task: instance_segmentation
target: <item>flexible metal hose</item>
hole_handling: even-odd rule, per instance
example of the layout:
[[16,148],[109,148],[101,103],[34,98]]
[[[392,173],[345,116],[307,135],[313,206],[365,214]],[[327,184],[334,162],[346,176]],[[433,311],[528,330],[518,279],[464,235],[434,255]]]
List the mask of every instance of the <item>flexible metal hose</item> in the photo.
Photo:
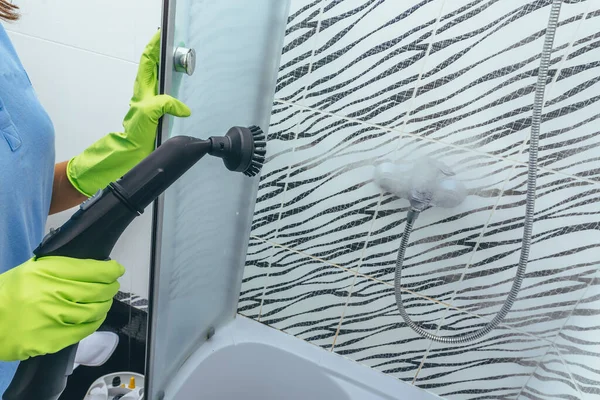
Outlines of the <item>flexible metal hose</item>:
[[534,99],[529,154],[526,200],[526,208],[522,246],[517,271],[510,291],[502,308],[491,321],[482,328],[468,334],[456,336],[438,336],[423,329],[411,320],[403,305],[401,288],[402,268],[405,255],[413,225],[419,214],[419,210],[413,208],[408,212],[406,224],[398,252],[395,274],[395,293],[396,303],[401,316],[409,327],[423,337],[442,343],[465,343],[481,338],[497,327],[512,307],[519,293],[524,278],[529,256],[532,232],[536,191],[537,164],[538,148],[542,110],[544,102],[544,96],[553,43],[558,21],[562,0],[554,0],[552,4],[541,57]]

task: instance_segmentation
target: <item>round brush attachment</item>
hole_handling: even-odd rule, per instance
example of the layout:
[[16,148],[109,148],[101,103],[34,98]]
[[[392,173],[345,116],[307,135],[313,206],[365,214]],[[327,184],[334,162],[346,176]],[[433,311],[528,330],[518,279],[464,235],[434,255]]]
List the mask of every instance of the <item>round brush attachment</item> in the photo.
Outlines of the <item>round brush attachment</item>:
[[252,136],[252,140],[253,146],[252,155],[249,163],[247,167],[243,173],[248,176],[252,177],[258,174],[264,164],[266,152],[266,139],[265,135],[261,129],[257,126],[252,126],[247,128],[250,132]]
[[210,137],[212,144],[209,154],[222,158],[225,165],[231,171],[243,172],[247,176],[251,177],[257,175],[260,171],[265,161],[266,147],[265,136],[262,130],[256,126],[248,127],[234,127],[230,129],[224,137]]

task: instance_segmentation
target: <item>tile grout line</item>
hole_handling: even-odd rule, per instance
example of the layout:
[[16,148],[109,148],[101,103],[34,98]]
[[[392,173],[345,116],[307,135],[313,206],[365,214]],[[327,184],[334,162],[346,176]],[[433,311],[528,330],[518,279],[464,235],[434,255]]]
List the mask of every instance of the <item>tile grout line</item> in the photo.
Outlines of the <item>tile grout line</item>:
[[[310,258],[320,263],[326,264],[330,266],[338,268],[350,274],[356,275],[374,282],[382,284],[393,288],[394,286],[387,282],[378,279],[369,275],[359,273],[351,269],[308,254],[290,247],[283,245],[252,235],[251,238],[257,239],[274,247],[278,247],[285,250],[295,253],[307,258]],[[411,294],[420,298],[425,299],[438,304],[446,308],[453,308],[459,311],[463,311],[455,307],[453,307],[449,304],[427,296],[418,293],[408,289],[401,289],[405,293]],[[477,316],[478,315],[464,312],[468,314]]]
[[[330,351],[333,352],[340,331],[343,324],[344,317],[352,296],[357,279],[359,275],[359,271],[363,261],[364,255],[368,246],[370,236],[371,236],[375,221],[377,217],[383,195],[384,194],[380,193],[372,220],[371,221],[365,242],[355,271],[354,278],[345,306],[342,310],[341,317],[339,321],[333,341],[332,346]],[[365,277],[362,273],[360,276]]]
[[[309,61],[309,64],[307,72],[304,76],[308,77],[312,72],[314,61],[316,50],[317,50],[318,40],[317,40],[320,33],[324,6],[321,4],[319,8],[319,13],[317,17],[317,24],[315,33],[314,37],[314,41]],[[309,86],[305,85],[303,90],[304,92],[302,96],[299,101],[300,103],[304,103],[308,93],[308,87]]]
[[[285,245],[280,244],[266,239],[261,238],[257,236],[250,236],[265,243],[267,243],[275,247],[278,247],[300,255],[304,257],[313,259],[314,260],[340,269],[351,274],[355,274],[362,277],[375,282],[383,284],[387,286],[394,287],[392,284],[378,279],[369,275],[363,274],[351,269],[311,255]],[[431,297],[425,296],[411,290],[407,289],[402,289],[403,292],[411,294],[423,299],[426,299],[439,304],[445,307],[451,307],[450,303],[446,303],[438,300]]]
[[[547,102],[553,92],[554,86],[566,60],[569,51],[572,47],[573,41],[570,39],[569,44],[565,50],[564,57],[562,57],[557,66],[555,76],[552,78],[550,84],[545,85],[544,95],[544,99],[542,107],[542,116],[544,110],[546,107]],[[530,142],[531,134],[531,129],[529,129],[529,133],[527,134],[520,147],[518,154],[524,154],[528,142]],[[571,39],[573,39],[582,23],[585,19],[591,6],[588,3],[588,8],[579,22],[576,28],[575,27],[575,32],[571,35]],[[546,169],[537,165],[538,172]],[[542,133],[543,120],[540,125],[540,137]],[[556,173],[558,172],[550,169],[552,172]],[[541,58],[542,51],[540,51],[540,60]],[[527,167],[529,163],[524,163]],[[565,9],[561,8],[561,12]],[[553,56],[551,54],[550,58]]]
[[554,344],[565,327],[582,300],[583,300],[591,286],[594,280],[600,278],[600,271],[596,267],[596,272],[592,274],[592,278],[583,291],[581,296],[570,311],[568,316],[563,324],[557,332],[550,341]]
[[580,387],[580,386],[575,379],[573,373],[572,373],[570,368],[564,358],[562,353],[559,348],[558,349],[554,343],[553,345],[552,345],[556,352],[562,364],[566,371],[569,375],[569,377],[575,388],[580,395],[581,397],[579,398],[583,398],[583,393]]
[[[556,70],[557,71],[550,83],[549,88],[548,94],[552,93],[552,90],[559,76],[568,57],[570,51],[573,47],[574,42],[578,32],[590,11],[592,2],[588,2],[587,10],[581,14],[582,18],[578,22],[577,26],[571,36],[571,40],[569,40],[569,44],[565,50],[564,56],[560,60]],[[564,9],[565,8],[561,8],[561,14]]]
[[[425,67],[425,62],[429,55],[431,48],[431,43],[435,37],[444,5],[446,0],[443,0],[433,31],[434,33],[428,46],[422,68],[416,81],[408,110],[400,128],[391,128],[361,120],[353,117],[344,116],[296,103],[280,99],[275,100],[285,103],[293,104],[313,111],[347,120],[351,122],[360,123],[379,129],[389,131],[394,131],[407,136],[452,147],[456,149],[464,150],[502,160],[509,162],[515,162],[525,166],[527,163],[515,158],[498,156],[490,153],[448,143],[442,140],[427,138],[411,133],[406,133],[405,128],[410,115],[410,110],[415,100]],[[538,166],[538,170],[545,171],[565,176],[592,184],[600,184],[599,182],[548,168]],[[573,41],[569,41],[569,45],[565,51],[565,55],[558,64],[555,78],[557,78],[561,70],[569,51],[572,47]],[[577,32],[582,23],[588,15],[591,5],[588,4],[588,7],[576,29]],[[521,149],[516,155],[522,154],[529,137],[527,136],[521,145]],[[549,86],[549,94],[556,80],[554,77]],[[396,153],[400,146],[400,142],[398,142]],[[575,32],[572,37],[577,33]]]
[[[441,0],[440,8],[437,16],[436,21],[432,30],[432,35],[429,41],[428,45],[423,61],[421,69],[413,87],[413,92],[409,103],[407,109],[406,114],[400,127],[400,129],[393,129],[400,133],[400,137],[405,134],[405,129],[409,119],[410,119],[410,114],[413,108],[418,91],[421,86],[422,79],[431,50],[434,39],[436,38],[437,32],[442,15],[446,0]],[[400,147],[400,142],[398,139],[398,145],[395,152],[397,152]]]
[[37,40],[48,43],[91,54],[105,57],[110,59],[124,62],[135,65],[137,65],[140,63],[112,55],[107,54],[92,50],[63,43],[45,38],[40,37],[16,31],[9,29],[5,29],[9,33]]
[[[359,275],[374,281],[382,283],[386,285],[393,286],[388,283],[367,275],[359,273],[368,243],[380,205],[382,196],[380,195],[373,220],[372,221],[356,269],[354,272],[350,269],[337,264],[326,261],[286,246],[281,245],[277,243],[268,241],[261,238],[257,238],[272,245],[274,247],[279,247],[312,258],[354,274],[354,279],[345,305],[334,337],[331,349],[328,351],[333,351],[349,302]],[[383,127],[377,127],[393,133],[397,131],[400,133],[399,139],[402,135],[413,136],[421,140],[440,143],[452,147],[475,153],[480,153],[489,157],[511,162],[513,164],[505,181],[497,202],[493,207],[488,220],[482,229],[481,234],[474,248],[471,259],[466,265],[461,280],[462,282],[463,277],[471,263],[487,227],[492,218],[499,203],[504,193],[504,190],[518,165],[527,165],[527,163],[507,157],[496,156],[485,152],[480,152],[460,146],[450,144],[434,139],[426,139],[413,134],[407,133],[401,130]],[[553,347],[559,355],[561,361],[567,370],[576,388],[580,392],[578,385],[574,381],[571,373],[566,366],[566,364],[562,358],[562,355],[552,342],[551,342],[546,352],[541,358],[532,374],[528,378],[517,397],[520,395],[537,369],[548,353]],[[581,181],[596,185],[600,183],[598,182],[575,176],[551,169],[540,167],[539,170],[569,177],[578,181]],[[328,114],[339,118],[352,121],[353,119],[315,109],[293,102],[275,100],[283,104],[288,104],[309,110],[324,114]],[[489,320],[479,315],[448,305],[445,316],[441,318],[444,322],[449,312],[449,308],[477,317],[484,320]],[[433,345],[433,341],[430,341],[430,344],[413,379],[413,384],[415,384],[418,375],[425,362],[430,350]],[[523,333],[541,340],[548,341],[548,339],[542,338],[507,325],[500,325],[512,331]],[[560,62],[560,68],[557,68],[556,78],[559,74],[567,54]],[[520,146],[523,151],[529,138],[527,137]],[[554,79],[549,86],[549,94],[552,89],[556,79]],[[570,42],[568,47],[565,51],[568,53],[574,43]],[[366,125],[373,125],[357,119],[356,122]],[[571,311],[572,313],[580,302],[578,301]],[[432,299],[429,300],[441,304],[445,303]],[[410,291],[406,292],[412,293],[420,297],[424,297]],[[558,335],[564,326],[563,325],[554,338]],[[585,296],[586,288],[580,300]],[[438,325],[437,332],[439,332],[441,325]],[[312,60],[308,70],[312,67]],[[306,89],[303,98],[306,98]],[[405,123],[403,123],[402,128],[405,128]],[[565,325],[570,317],[565,320]],[[584,13],[584,19],[587,14],[588,13]],[[318,26],[317,35],[320,28]],[[417,85],[421,76],[420,74]],[[320,17],[318,23],[320,25]],[[400,144],[399,142],[396,151]],[[281,212],[279,217],[281,218]]]
[[269,264],[267,268],[267,273],[265,277],[265,282],[261,292],[260,303],[258,311],[257,321],[260,322],[262,317],[262,308],[264,304],[264,299],[268,285],[271,270],[273,257],[274,255],[274,247],[272,244],[270,247],[269,261],[268,262]]
[[[360,276],[369,280],[386,285],[386,286],[393,287],[390,283],[384,282],[370,276],[358,273],[352,270],[309,255],[288,247],[277,244],[256,236],[250,236],[253,238],[269,244],[273,247],[278,247],[301,255],[343,270],[355,276],[351,290],[341,316],[331,349],[328,351],[333,351],[345,313],[355,285],[356,279]],[[445,308],[445,313],[436,330],[436,334],[438,334],[443,322],[451,310],[474,317],[476,319],[489,322],[489,318],[474,313],[451,305],[406,289],[402,289],[403,292],[410,294],[422,299],[427,300],[434,304],[437,304]],[[508,325],[501,323],[498,326],[514,332],[527,336],[546,343],[550,346],[555,344],[548,339]],[[429,346],[419,366],[418,370],[413,379],[412,384],[415,384],[419,373],[425,362],[435,341],[430,341]],[[264,296],[261,299],[261,306]],[[402,318],[399,314],[397,318]]]
[[554,348],[552,344],[550,344],[547,349],[546,351],[540,358],[532,372],[529,376],[515,398],[515,400],[518,400],[520,396],[523,392],[533,377],[536,372],[540,367],[541,363],[543,362],[545,358],[548,354],[550,350]]
[[[396,149],[394,151],[394,155],[396,159],[401,145],[401,139],[406,136],[411,137],[411,135],[405,132],[406,126],[410,118],[410,114],[415,102],[420,85],[422,81],[423,74],[426,68],[426,62],[431,51],[432,44],[436,36],[440,21],[444,8],[446,0],[442,0],[433,31],[432,29],[433,35],[429,41],[421,70],[414,85],[414,87],[410,102],[407,108],[406,114],[399,129],[388,130],[388,132],[396,131],[398,133]],[[418,376],[426,360],[433,343],[431,339],[428,347],[411,382],[412,385],[415,385]],[[447,304],[434,300],[438,303],[446,307],[445,313],[448,313]],[[436,334],[439,330],[440,324],[437,329]],[[419,137],[416,135],[412,135],[412,137]],[[415,293],[414,292],[413,295],[421,296]],[[403,318],[399,315],[398,315],[401,319]]]
[[[434,340],[430,340],[430,341],[429,345],[423,357],[415,374],[413,378],[412,385],[416,385],[416,383],[418,380],[418,376],[422,369],[427,359],[434,344]],[[435,332],[435,335],[439,335],[439,332],[442,326],[441,323],[445,320],[445,316],[449,313],[450,309],[450,307],[448,307],[444,312],[444,314],[440,321]]]
[[[275,247],[278,247],[325,264],[341,269],[350,274],[354,274],[377,283],[393,288],[393,284],[381,280],[368,275],[356,272],[350,269],[328,261],[289,247],[252,235],[251,237]],[[441,301],[431,297],[426,296],[408,289],[402,289],[402,292],[413,295],[417,297],[439,305],[449,310],[453,310],[488,322],[492,319],[466,310],[452,305],[452,304]],[[524,330],[500,323],[499,326],[509,330],[535,338],[552,344],[552,341],[546,338],[538,336]]]
[[[386,130],[389,132],[397,131],[399,136],[395,139],[397,143],[394,152],[396,156],[401,144],[401,139],[404,133],[405,128],[410,116],[410,112],[415,102],[418,91],[426,66],[426,62],[431,50],[433,41],[435,37],[443,11],[446,0],[442,0],[436,20],[432,36],[428,44],[422,67],[415,83],[411,99],[405,116],[403,121],[401,130]],[[359,262],[356,271],[355,280],[341,319],[336,334],[332,348],[332,352],[341,328],[345,312],[351,297],[359,272],[370,236],[376,220],[383,196],[383,193],[380,194],[375,214],[371,223]],[[424,356],[418,369],[413,378],[413,385],[431,347],[432,343],[430,345]],[[443,305],[443,303],[438,302],[433,299],[427,298],[431,301],[433,301]],[[415,293],[412,294],[419,296]],[[412,291],[407,292],[412,293]],[[366,276],[361,274],[359,275]]]
[[[296,253],[305,257],[313,259],[316,261],[330,265],[336,267],[353,274],[357,272],[349,268],[343,266],[309,254],[305,253],[301,251],[282,244],[280,244],[270,240],[257,237],[257,238],[274,246]],[[360,274],[359,275],[365,276],[367,275]]]
[[[461,276],[458,282],[459,285],[463,280],[469,268],[489,224],[492,219],[497,208],[504,194],[504,191],[508,182],[512,176],[516,166],[514,162],[510,170],[507,174],[496,201],[490,212],[488,219],[482,228],[476,243],[471,253],[471,256],[469,260],[463,268]],[[448,306],[440,320],[435,334],[438,334],[444,322],[447,318],[450,308],[467,314],[468,315],[472,315],[484,320],[488,320],[476,314],[472,314],[458,307],[452,305],[454,299],[457,293],[456,289],[449,301]],[[416,381],[419,373],[426,359],[430,349],[433,344],[432,340],[430,345],[413,380],[413,385]]]
[[[441,140],[420,136],[413,133],[401,132],[394,128],[391,128],[361,120],[356,118],[340,115],[323,110],[317,109],[302,105],[298,103],[281,99],[273,100],[278,103],[292,105],[310,111],[364,125],[373,128],[395,133],[413,138],[427,142],[440,144],[454,149],[472,153],[484,156],[498,160],[526,166],[528,164],[516,158],[499,156],[494,154],[445,142]],[[600,182],[574,175],[568,174],[564,172],[544,167],[538,167],[539,170],[571,178],[572,179],[600,186]]]
[[[283,206],[285,204],[289,178],[291,170],[291,166],[292,165],[288,164],[285,177],[285,181],[284,188],[282,194],[282,200],[279,209],[279,213],[273,238],[276,240],[278,236],[281,221]],[[320,30],[321,22],[321,17],[323,9],[322,4],[320,7],[315,36],[315,43],[313,47],[309,61],[309,66],[306,75],[307,76],[312,72],[312,68],[314,59],[314,54],[316,50],[316,44],[318,35]],[[298,130],[294,129],[299,125],[301,113],[295,117],[296,121],[293,129],[295,130],[293,142],[296,143],[298,136]],[[306,85],[303,90],[302,100],[306,97],[307,91]],[[296,150],[295,144],[292,150],[292,156]],[[289,105],[296,105],[293,103],[289,103]],[[274,102],[278,102],[275,99]]]
[[[522,334],[536,339],[542,341],[546,342],[549,344],[553,344],[553,342],[546,338],[538,336],[532,333],[526,331],[501,322],[498,326],[520,334]],[[490,322],[493,318],[486,317],[464,309],[455,306],[449,305],[447,309],[460,312],[470,316],[475,317],[484,321]]]
[[[364,259],[364,256],[369,244],[369,240],[372,234],[375,222],[377,219],[378,213],[380,209],[381,203],[384,193],[380,192],[375,209],[375,211],[370,224],[362,251],[361,252],[355,272],[359,275],[360,268]],[[365,274],[360,274],[363,275]]]
[[[434,343],[435,342],[431,339],[428,347],[423,357],[415,374],[411,383],[412,385],[416,386],[417,380],[418,382],[418,377],[423,367],[426,362]],[[438,327],[436,331],[436,335],[439,333],[440,325],[438,325]],[[446,310],[447,314],[448,310]]]
[[[512,176],[517,165],[521,165],[526,164],[512,159],[492,156],[493,158],[498,158],[508,162],[512,162],[511,172],[507,174],[501,193],[496,203],[493,207],[487,222],[484,226],[472,253],[471,260],[466,264],[461,281],[464,277],[464,275],[469,267],[485,231],[503,195],[506,185]],[[478,314],[476,314],[454,306],[450,303],[443,302],[436,299],[430,298],[408,290],[403,289],[404,292],[410,293],[421,298],[424,298],[452,309],[489,321],[489,319]],[[525,331],[513,327],[509,325],[499,324],[504,328],[534,337],[537,339],[549,342],[547,338],[537,336]],[[598,184],[597,182],[585,180],[580,178],[549,169],[541,168],[537,169],[543,170],[560,175],[568,176],[576,180],[594,184]],[[368,278],[374,281],[383,283],[389,286],[394,286],[388,283],[367,275],[357,273],[357,274]],[[294,249],[289,249],[300,254],[303,254],[309,257],[317,259],[317,258]],[[351,272],[349,269],[323,260],[320,260],[336,266]],[[313,109],[314,111],[337,116],[337,115]],[[390,130],[389,128],[379,127],[381,129]],[[363,123],[359,119],[354,122]],[[480,153],[486,155],[491,156],[489,153]],[[460,148],[467,151],[473,150]],[[429,141],[437,141],[430,138]],[[283,100],[282,103],[289,103]],[[302,108],[311,108],[302,106]],[[278,244],[274,244],[284,247]],[[459,148],[460,146],[455,146]]]
[[[462,280],[466,271],[471,264],[471,262],[480,243],[484,233],[491,220],[498,205],[503,195],[506,185],[514,173],[518,164],[525,165],[526,163],[506,157],[500,157],[492,155],[488,153],[482,153],[489,156],[507,161],[512,161],[513,164],[509,174],[505,180],[501,193],[498,197],[498,200],[492,209],[490,217],[482,229],[481,234],[472,253],[471,259],[467,264],[463,272]],[[574,176],[550,169],[546,168],[540,168],[538,169],[543,170],[560,175],[568,176],[576,180],[583,181],[588,183],[597,184],[597,182]],[[337,115],[297,104],[294,105],[325,114],[327,114],[338,117]],[[459,308],[451,307],[455,309],[477,317],[486,320],[486,318],[466,311]],[[521,146],[521,154],[524,149],[526,144],[529,139],[526,137]],[[457,147],[471,152],[480,153],[471,149],[465,149],[460,146],[449,145],[453,147]],[[397,129],[392,129],[380,126],[379,128],[388,131],[397,131]],[[414,383],[423,364],[422,362],[413,380]],[[504,326],[510,330],[521,331],[510,326]],[[443,144],[447,144],[442,141],[438,141],[432,138],[430,141],[438,142]],[[559,74],[561,69],[560,65],[557,70],[556,78]],[[566,51],[567,53],[572,45],[572,41],[571,41]],[[447,310],[445,315],[441,321],[445,320],[449,311]],[[365,122],[360,120],[356,120],[357,123],[365,124]],[[357,270],[357,275],[362,262],[360,261]],[[544,338],[540,338],[535,335],[531,335],[531,336],[548,341]],[[399,131],[401,135],[406,133],[402,130]],[[364,255],[364,248],[361,256],[361,260]],[[417,136],[421,140],[428,140],[423,138]],[[553,85],[551,83],[549,93],[551,90]],[[406,122],[406,118],[402,126],[404,127]],[[416,136],[416,135],[407,134],[409,136]],[[561,62],[561,65],[564,61],[564,57]],[[343,118],[350,120],[350,118],[340,117]],[[427,355],[427,353],[423,360],[424,362]],[[587,14],[586,12],[584,15],[584,19]],[[386,281],[381,283],[388,284]],[[435,301],[441,304],[443,302]],[[529,335],[527,332],[521,332]],[[287,103],[285,100],[281,102]],[[414,92],[413,94],[413,101],[414,99]],[[438,326],[438,332],[440,327]],[[428,348],[427,352],[429,352]]]
[[[508,157],[497,156],[486,152],[482,152],[430,138],[426,138],[413,134],[405,132],[405,127],[410,113],[410,109],[415,100],[419,85],[422,79],[426,64],[424,59],[423,66],[415,83],[414,89],[409,108],[400,128],[390,128],[368,122],[355,118],[344,116],[303,105],[304,100],[306,96],[306,87],[301,103],[279,99],[275,99],[275,102],[291,105],[304,109],[373,127],[390,132],[395,132],[399,133],[397,146],[395,152],[400,148],[400,138],[404,135],[426,141],[438,143],[457,149],[484,155],[493,158],[507,162],[511,162],[512,166],[504,182],[503,186],[495,204],[492,208],[490,215],[482,229],[469,261],[465,266],[460,281],[461,282],[469,268],[485,232],[504,193],[504,190],[515,170],[517,165],[528,165],[524,162]],[[450,308],[484,320],[490,320],[477,314],[472,313],[457,307],[452,306],[452,304],[439,301],[408,290],[402,290],[415,296],[427,299],[446,307],[446,311],[440,322],[436,331],[439,332],[443,322],[446,318]],[[371,223],[357,268],[354,272],[355,276],[355,282],[358,275],[377,282],[392,286],[388,283],[358,272],[360,268],[369,237],[372,232],[372,228],[375,220],[382,196],[380,195],[374,218]],[[342,269],[353,274],[352,270],[288,247],[271,241],[272,244]],[[566,176],[578,180],[593,184],[597,184],[597,182],[574,176],[550,169],[546,168],[538,168],[548,172]],[[503,324],[500,324],[505,328],[529,335],[538,339],[547,340]],[[440,7],[440,11],[437,18],[434,32],[436,32],[443,9],[445,0]],[[320,30],[321,16],[323,8],[321,6],[317,30],[317,36]],[[427,356],[428,350],[413,380],[413,384]],[[313,48],[308,74],[311,71],[315,48]],[[526,138],[521,145],[521,152],[516,154],[521,154],[525,147],[528,138]],[[425,57],[427,59],[432,45],[430,40]],[[561,69],[559,64],[556,75],[557,77]],[[566,49],[567,53],[573,44],[570,41],[570,46]],[[339,330],[339,326],[334,341],[334,346]],[[564,62],[563,58],[560,65]],[[456,295],[456,291],[452,298]]]
[[[278,210],[278,217],[275,225],[274,240],[277,239],[280,228],[283,208],[285,203],[291,169],[291,165],[288,163],[285,177],[285,182],[281,199],[281,203]],[[259,309],[258,321],[260,322],[262,315],[262,308],[264,304],[264,299],[268,286],[274,252],[274,246],[271,249],[272,252],[269,261],[269,265],[265,282],[261,296],[261,301]],[[314,41],[315,41],[309,61],[309,66],[307,71],[307,75],[311,74],[316,48],[317,38],[320,30],[323,7],[322,4],[320,7],[315,36]],[[295,143],[298,137],[298,133],[296,128],[300,122],[301,113],[295,117],[294,131],[295,130],[293,142]],[[307,89],[306,85],[303,89],[304,93],[302,99],[306,97]],[[296,148],[295,145],[292,149],[292,156],[295,152]]]
[[[488,218],[481,230],[481,232],[471,253],[470,257],[468,261],[465,265],[462,271],[461,277],[458,282],[458,286],[462,283],[464,278],[468,271],[471,266],[485,233],[486,232],[503,197],[507,185],[514,173],[517,165],[513,164],[505,179],[503,183],[496,201],[491,210]],[[455,290],[452,296],[449,301],[450,304],[454,304],[453,303],[457,294],[457,290]]]
[[[287,190],[291,167],[292,166],[288,164],[286,168],[285,177],[285,181],[283,191],[281,197],[281,202],[277,210],[277,219],[275,222],[275,229],[273,237],[275,241],[277,239],[281,222],[283,207],[285,203]],[[258,321],[260,321],[262,314],[262,309],[264,302],[264,298],[268,285],[274,253],[274,242],[269,242],[271,245],[271,254],[269,257],[269,265],[265,279],[265,282],[261,296],[261,304],[260,302]],[[298,125],[300,119],[300,115],[297,115],[295,118],[294,128]],[[295,132],[294,141],[297,139],[297,134]],[[292,150],[292,155],[295,151],[295,146]]]
[[333,340],[331,347],[329,351],[332,352],[334,351],[335,345],[339,335],[344,319],[349,304],[353,294],[358,275],[359,274],[355,273],[354,278],[347,297],[346,302],[343,308]]
[[[426,67],[426,61],[431,50],[433,40],[444,8],[445,0],[443,0],[440,7],[433,31],[434,33],[428,45],[421,70],[418,75],[407,111],[403,121],[401,130],[397,130],[385,129],[389,132],[397,132],[398,136],[396,139],[397,144],[394,150],[395,155],[400,147],[400,140],[410,116],[410,111],[415,101],[419,86]],[[381,203],[383,193],[380,193],[374,215],[372,219],[358,263],[355,273],[354,282],[352,288],[353,289],[358,275],[371,279],[371,277],[361,274],[359,272],[369,240]],[[299,104],[297,102],[283,101],[279,99],[274,100],[285,104],[289,104],[316,111],[310,107],[303,105],[306,95],[306,87],[305,94]],[[335,342],[341,328],[344,314],[350,300],[352,293],[352,289],[344,309],[336,333],[332,347],[332,351],[335,346]],[[411,291],[406,291],[420,297],[422,297],[446,307],[447,305],[431,298],[422,296]],[[314,48],[311,57],[308,74],[310,74],[312,65],[312,58],[314,55]],[[317,30],[317,36],[319,34],[321,18],[319,18]],[[349,271],[351,270],[335,265]],[[334,115],[331,112],[326,114]],[[323,7],[320,11],[322,14]],[[358,120],[354,122],[362,122]]]

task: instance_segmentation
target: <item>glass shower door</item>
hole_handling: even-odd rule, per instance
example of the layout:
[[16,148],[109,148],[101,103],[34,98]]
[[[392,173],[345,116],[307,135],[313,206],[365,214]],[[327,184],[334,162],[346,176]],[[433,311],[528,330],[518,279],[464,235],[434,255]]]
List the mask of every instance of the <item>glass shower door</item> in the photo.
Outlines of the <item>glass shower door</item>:
[[[146,370],[146,399],[162,399],[166,385],[189,356],[222,325],[235,317],[257,188],[258,178],[249,178],[240,173],[228,171],[219,158],[205,157],[168,190],[155,204],[150,293],[148,352]],[[159,143],[173,136],[182,135],[205,138],[224,135],[231,126],[259,125],[264,131],[268,126],[289,4],[282,0],[174,1],[165,0],[163,6],[161,70],[161,92],[173,95],[188,104],[193,116],[183,119],[164,118],[161,123]],[[183,65],[175,70],[174,53],[188,63],[188,76]],[[196,51],[194,72],[192,54],[190,50]]]

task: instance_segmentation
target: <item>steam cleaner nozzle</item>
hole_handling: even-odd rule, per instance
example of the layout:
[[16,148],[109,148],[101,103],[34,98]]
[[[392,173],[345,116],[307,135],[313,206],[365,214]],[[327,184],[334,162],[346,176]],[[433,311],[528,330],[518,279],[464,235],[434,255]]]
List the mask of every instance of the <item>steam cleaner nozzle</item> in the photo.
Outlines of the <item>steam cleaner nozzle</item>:
[[[82,204],[66,223],[48,234],[34,253],[37,257],[56,256],[103,260],[108,258],[119,237],[130,223],[153,201],[206,154],[221,157],[229,170],[241,172],[248,176],[254,176],[259,173],[265,159],[265,136],[259,127],[233,127],[223,137],[212,137],[206,140],[185,136],[176,136],[166,141],[120,179],[112,183]],[[12,381],[2,396],[2,400],[57,400],[66,386],[67,377],[72,373],[77,343],[56,353],[31,358],[20,363]]]

